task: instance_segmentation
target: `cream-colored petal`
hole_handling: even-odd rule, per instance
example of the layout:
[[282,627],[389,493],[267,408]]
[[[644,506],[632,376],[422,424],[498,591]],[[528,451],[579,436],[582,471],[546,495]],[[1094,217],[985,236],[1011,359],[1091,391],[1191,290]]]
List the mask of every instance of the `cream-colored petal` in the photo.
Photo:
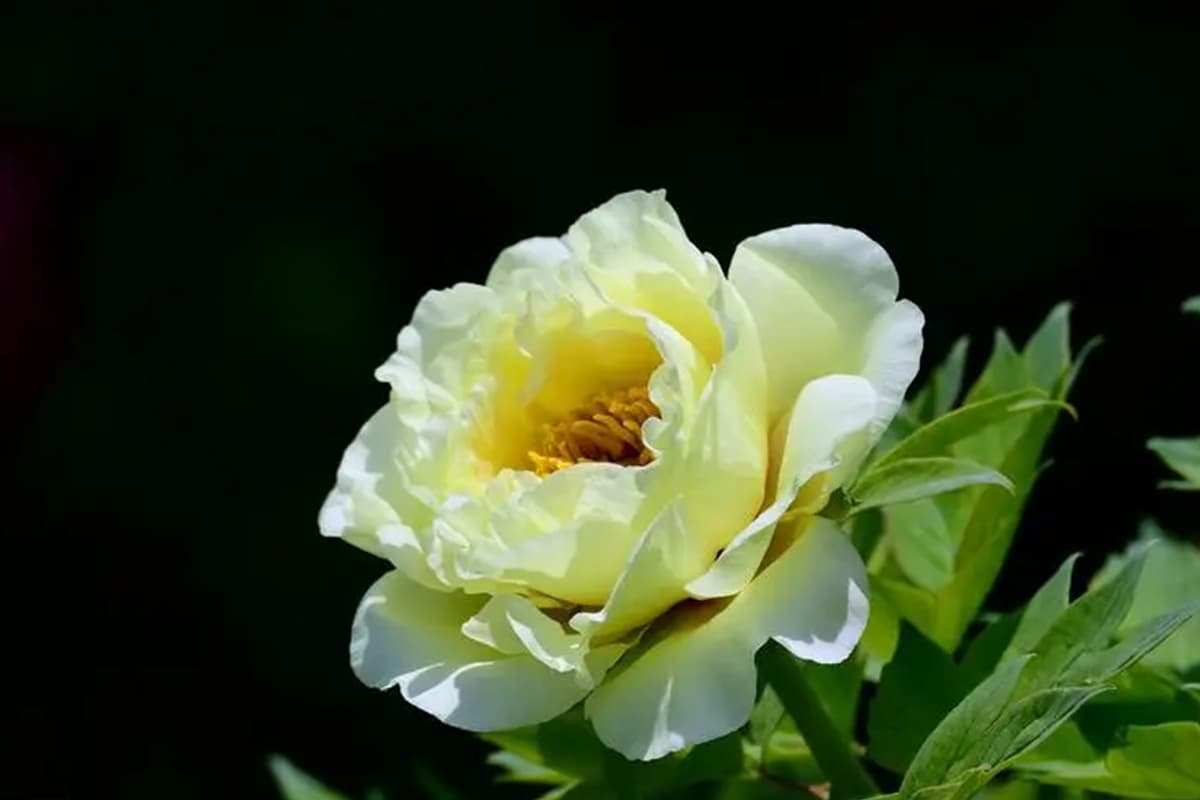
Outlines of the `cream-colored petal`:
[[871,381],[878,395],[879,401],[872,427],[871,442],[877,441],[888,427],[903,401],[905,394],[918,372],[923,346],[923,334],[924,316],[917,306],[906,300],[900,300],[874,319],[866,335],[864,350],[866,355],[861,374]]
[[[786,412],[802,385],[822,375],[834,373],[861,374],[868,361],[880,372],[885,367],[872,350],[886,346],[886,341],[869,338],[875,319],[893,306],[898,292],[898,277],[887,252],[861,232],[829,225],[796,225],[749,238],[739,245],[731,262],[730,279],[748,302],[762,337],[769,378],[772,420]],[[896,357],[908,361],[909,353],[896,353]]]
[[[865,453],[866,433],[875,416],[876,394],[870,382],[858,376],[831,375],[814,380],[803,388],[791,411],[776,427],[774,452],[780,461],[772,470],[776,476],[773,502],[734,538],[704,575],[688,584],[687,593],[697,600],[736,594],[753,578],[770,543],[778,520],[788,509],[811,514],[821,510],[830,494],[857,465]],[[806,489],[797,507],[793,508],[802,489]]]
[[682,502],[676,501],[661,512],[645,532],[629,558],[628,563],[604,606],[597,611],[576,613],[570,620],[571,627],[587,636],[598,639],[615,636],[647,623],[685,597],[683,586],[704,567],[704,551],[695,544],[680,512]]
[[419,519],[428,514],[407,492],[396,462],[396,452],[400,424],[393,407],[385,406],[374,414],[362,428],[346,451],[338,470],[335,488],[330,492],[318,515],[318,524],[321,535],[341,538],[373,554],[390,561],[413,578],[429,586],[437,587],[441,584],[425,563],[425,551],[415,531],[401,519]]
[[561,266],[563,262],[569,259],[571,254],[562,239],[555,237],[535,237],[522,241],[503,250],[493,264],[486,280],[486,285],[494,289],[521,286],[548,277],[546,273]]
[[566,244],[580,261],[614,271],[637,266],[628,256],[635,253],[643,262],[650,260],[676,271],[694,289],[701,289],[704,296],[719,276],[719,271],[714,273],[711,262],[690,242],[675,211],[666,200],[665,191],[660,190],[652,192],[633,191],[620,194],[582,216],[569,230],[565,238]]
[[602,741],[631,759],[652,759],[723,735],[740,727],[749,717],[755,694],[754,653],[771,637],[801,658],[829,664],[846,659],[865,627],[868,612],[865,568],[845,534],[827,519],[808,518],[787,533],[795,541],[738,595],[730,599],[680,604],[650,630],[642,644],[631,650],[587,700],[586,711]]
[[394,571],[381,578],[366,594],[356,615],[351,646],[351,663],[356,675],[366,684],[383,690],[397,686],[406,700],[450,725],[474,731],[500,730],[536,724],[549,720],[570,708],[588,692],[571,673],[556,672],[529,655],[507,655],[464,637],[461,626],[483,606],[483,597],[432,591]]

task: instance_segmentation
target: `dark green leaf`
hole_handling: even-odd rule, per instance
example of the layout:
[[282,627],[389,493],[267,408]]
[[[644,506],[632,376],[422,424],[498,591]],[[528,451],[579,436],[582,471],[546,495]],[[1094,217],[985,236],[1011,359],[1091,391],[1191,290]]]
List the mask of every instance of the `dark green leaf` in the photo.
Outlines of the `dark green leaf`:
[[969,690],[958,667],[947,654],[909,625],[903,625],[895,657],[882,671],[879,688],[870,705],[868,721],[868,756],[877,763],[900,774],[905,770],[928,735]]
[[279,755],[274,755],[268,759],[268,765],[278,788],[284,800],[346,800],[346,797],[330,789],[298,768],[287,759]]

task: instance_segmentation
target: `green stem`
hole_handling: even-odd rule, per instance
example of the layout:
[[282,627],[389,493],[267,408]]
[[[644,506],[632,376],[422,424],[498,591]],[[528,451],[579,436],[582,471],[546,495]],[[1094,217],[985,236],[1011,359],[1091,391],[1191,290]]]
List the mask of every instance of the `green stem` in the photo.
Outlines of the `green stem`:
[[844,798],[864,798],[879,794],[879,789],[855,756],[846,738],[832,722],[804,674],[803,666],[784,648],[772,640],[759,653],[760,664],[768,681],[777,693],[785,709],[792,718],[825,776],[831,783],[837,795]]

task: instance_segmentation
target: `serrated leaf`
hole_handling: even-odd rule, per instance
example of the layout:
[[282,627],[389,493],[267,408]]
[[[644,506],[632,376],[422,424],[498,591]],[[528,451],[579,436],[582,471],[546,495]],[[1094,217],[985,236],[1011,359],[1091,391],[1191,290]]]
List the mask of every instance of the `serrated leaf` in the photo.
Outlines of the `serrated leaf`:
[[1183,312],[1200,314],[1200,295],[1189,299],[1182,304]]
[[899,644],[894,657],[883,669],[878,690],[870,705],[868,720],[868,756],[877,763],[898,773],[903,773],[928,735],[969,690],[958,667],[945,652],[910,626],[905,624],[901,631]]
[[1188,439],[1182,438],[1152,438],[1147,443],[1147,447],[1158,455],[1165,464],[1181,476],[1184,480],[1163,482],[1160,486],[1175,489],[1200,491],[1200,437]]
[[870,469],[860,478],[851,491],[856,511],[902,503],[978,485],[995,485],[1011,490],[1012,482],[994,469],[964,459],[941,457],[903,459]]
[[329,788],[319,781],[298,768],[282,755],[273,755],[268,760],[268,765],[278,788],[284,800],[347,800],[345,796]]
[[[1135,589],[1132,608],[1119,630],[1118,635],[1126,635],[1136,627],[1183,604],[1200,602],[1200,548],[1187,542],[1173,540],[1151,521],[1143,525],[1138,539],[1123,555],[1111,556],[1093,580],[1093,586],[1099,586],[1113,579],[1135,551],[1153,543],[1145,558],[1142,577]],[[1164,666],[1183,674],[1200,664],[1200,619],[1192,619],[1146,658],[1147,663]]]

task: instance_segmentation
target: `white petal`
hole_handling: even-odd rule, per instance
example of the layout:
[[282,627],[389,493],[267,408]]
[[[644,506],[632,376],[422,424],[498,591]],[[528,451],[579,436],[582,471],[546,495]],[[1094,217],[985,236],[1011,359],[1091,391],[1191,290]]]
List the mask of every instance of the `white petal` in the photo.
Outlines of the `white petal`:
[[740,727],[749,717],[755,694],[754,654],[771,637],[801,658],[830,664],[846,659],[864,630],[868,612],[865,568],[846,536],[832,521],[811,517],[787,533],[797,539],[740,594],[731,599],[681,604],[662,619],[660,632],[652,628],[641,646],[632,649],[588,699],[586,709],[601,740],[631,759],[653,759],[687,746],[714,739]]
[[498,730],[537,724],[561,714],[583,698],[587,691],[570,673],[555,672],[529,655],[507,655],[464,637],[460,627],[483,605],[483,597],[433,591],[412,581],[397,571],[386,574],[367,592],[356,615],[351,646],[351,663],[356,675],[366,684],[383,690],[397,685],[406,700],[450,725],[474,731]]
[[[884,366],[867,348],[884,346],[884,341],[867,341],[875,319],[893,306],[898,290],[898,277],[887,252],[861,232],[829,225],[796,225],[749,238],[740,244],[731,262],[730,279],[746,299],[755,318],[763,342],[770,387],[772,420],[784,413],[805,383],[829,373],[861,374],[865,364],[875,358],[877,370]],[[909,353],[896,353],[896,357],[909,361]]]

